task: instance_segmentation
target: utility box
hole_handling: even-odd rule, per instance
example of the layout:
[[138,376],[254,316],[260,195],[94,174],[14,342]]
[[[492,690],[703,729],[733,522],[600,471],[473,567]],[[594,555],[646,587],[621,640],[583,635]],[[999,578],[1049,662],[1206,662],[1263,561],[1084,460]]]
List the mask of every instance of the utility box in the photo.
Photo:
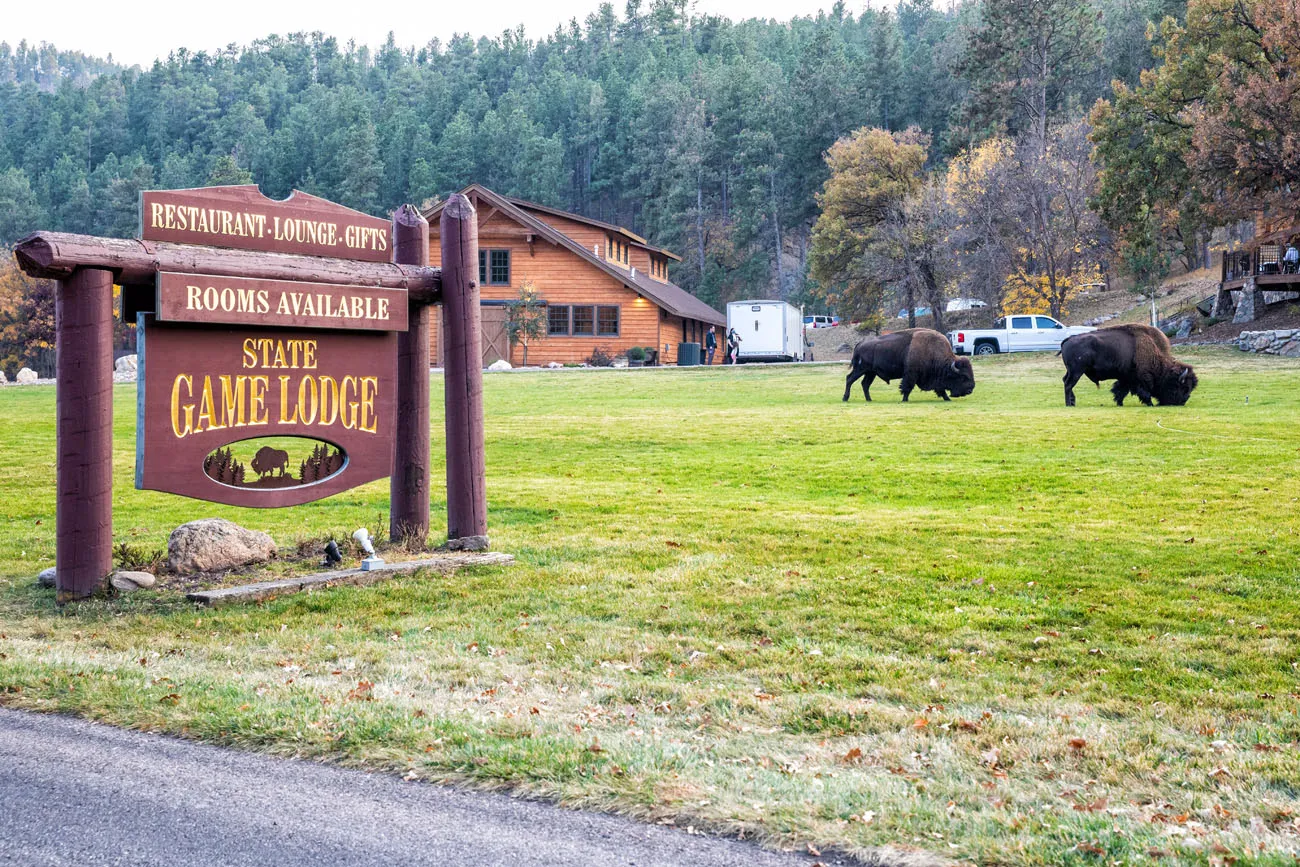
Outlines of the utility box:
[[776,362],[803,361],[805,356],[805,339],[802,309],[786,302],[771,300],[732,301],[727,307],[728,332],[734,329],[740,340],[738,362]]

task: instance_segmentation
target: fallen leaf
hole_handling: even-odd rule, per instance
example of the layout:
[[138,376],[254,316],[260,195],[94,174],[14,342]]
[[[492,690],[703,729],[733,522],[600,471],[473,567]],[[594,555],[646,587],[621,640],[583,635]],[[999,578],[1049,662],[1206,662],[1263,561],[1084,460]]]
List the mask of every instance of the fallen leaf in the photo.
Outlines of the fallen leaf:
[[1076,751],[1082,751],[1087,745],[1087,740],[1081,737],[1070,738],[1068,742],[1070,748]]
[[860,748],[854,747],[847,752],[841,759],[844,763],[852,763],[862,758],[862,752]]
[[1099,845],[1096,841],[1083,841],[1076,845],[1075,849],[1082,852],[1104,856],[1107,851]]
[[356,701],[369,701],[373,700],[373,690],[374,686],[373,682],[362,680],[357,683],[356,687],[349,691],[346,695],[346,699]]
[[1107,798],[1102,797],[1090,803],[1080,804],[1073,804],[1073,810],[1083,812],[1100,812],[1106,809],[1108,802]]

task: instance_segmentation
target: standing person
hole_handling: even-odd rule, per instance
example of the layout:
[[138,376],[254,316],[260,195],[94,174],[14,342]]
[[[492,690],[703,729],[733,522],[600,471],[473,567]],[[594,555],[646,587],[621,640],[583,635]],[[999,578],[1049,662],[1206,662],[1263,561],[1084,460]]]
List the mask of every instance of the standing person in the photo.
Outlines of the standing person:
[[1283,260],[1284,265],[1283,270],[1284,273],[1293,274],[1297,272],[1297,266],[1300,265],[1300,252],[1295,245],[1294,239],[1288,243]]
[[735,365],[738,361],[738,357],[739,345],[742,341],[734,327],[728,330],[727,339],[728,348],[727,352],[728,363]]
[[716,327],[711,325],[708,330],[705,341],[706,353],[706,365],[712,365],[717,346]]

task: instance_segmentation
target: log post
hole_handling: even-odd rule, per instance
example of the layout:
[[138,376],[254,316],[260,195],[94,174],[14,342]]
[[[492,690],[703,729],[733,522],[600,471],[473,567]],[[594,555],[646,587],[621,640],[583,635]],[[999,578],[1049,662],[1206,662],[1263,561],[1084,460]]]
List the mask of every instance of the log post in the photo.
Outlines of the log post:
[[478,230],[476,209],[465,195],[454,194],[441,211],[440,232],[443,300],[445,316],[445,405],[448,541],[464,540],[458,547],[487,548],[480,296],[478,281]]
[[92,596],[104,588],[112,566],[112,389],[113,274],[106,269],[80,268],[56,285],[57,407],[56,582],[58,604]]
[[[409,300],[408,331],[398,333],[397,411],[393,473],[390,479],[390,538],[396,541],[417,543],[422,548],[428,539],[430,516],[430,349],[431,305],[413,299]],[[429,259],[429,228],[427,220],[412,205],[402,205],[393,218],[395,264],[427,266]]]

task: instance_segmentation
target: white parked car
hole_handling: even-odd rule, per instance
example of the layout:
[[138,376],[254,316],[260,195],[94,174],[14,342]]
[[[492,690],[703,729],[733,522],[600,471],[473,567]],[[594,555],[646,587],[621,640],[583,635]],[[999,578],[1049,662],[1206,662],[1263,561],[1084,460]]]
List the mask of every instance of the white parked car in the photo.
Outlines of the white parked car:
[[1065,326],[1050,316],[1036,315],[1013,315],[998,319],[992,329],[962,329],[949,332],[949,338],[957,355],[990,355],[1008,352],[1029,351],[1058,351],[1062,342],[1068,337],[1097,330],[1089,326]]
[[972,310],[972,309],[985,308],[988,306],[986,302],[977,298],[953,298],[948,301],[946,305],[946,311],[950,312]]

